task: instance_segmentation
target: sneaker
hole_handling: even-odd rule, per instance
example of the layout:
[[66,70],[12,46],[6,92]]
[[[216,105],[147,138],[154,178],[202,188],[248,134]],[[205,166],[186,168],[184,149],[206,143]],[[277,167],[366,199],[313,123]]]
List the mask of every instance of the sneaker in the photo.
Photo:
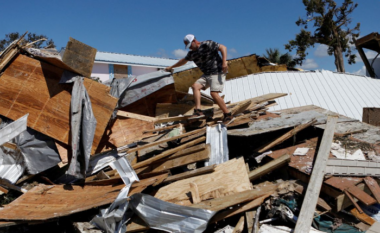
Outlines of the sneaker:
[[193,115],[188,118],[189,119],[196,119],[203,118],[205,116],[203,112],[199,109],[194,109],[194,111]]
[[223,123],[226,127],[227,126],[235,120],[236,119],[232,116],[231,111],[230,113],[224,114]]

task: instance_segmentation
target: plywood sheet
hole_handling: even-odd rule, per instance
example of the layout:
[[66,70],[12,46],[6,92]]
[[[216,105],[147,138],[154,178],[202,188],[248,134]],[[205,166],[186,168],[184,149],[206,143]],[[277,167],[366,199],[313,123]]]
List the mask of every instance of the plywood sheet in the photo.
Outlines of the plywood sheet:
[[234,78],[248,75],[248,73],[246,69],[243,61],[239,57],[239,59],[230,60],[228,63],[228,73],[226,77],[227,80],[230,79]]
[[200,197],[201,196],[216,190],[220,191],[221,196],[230,195],[252,189],[251,186],[243,158],[238,159],[233,159],[217,166],[213,173],[198,176],[178,181],[163,187],[159,189],[155,196],[156,198],[181,205],[187,205],[191,204],[188,193],[190,192],[190,183],[195,183],[198,187]]
[[[0,114],[9,118],[15,120],[29,112],[28,127],[40,132],[66,144],[69,144],[70,130],[70,107],[72,84],[58,84],[64,70],[46,63],[28,57],[23,55],[19,55],[5,71],[0,80]],[[109,87],[89,79],[85,78],[84,83],[91,100],[93,112],[97,122],[94,139],[92,147],[92,153],[95,152],[117,102],[117,99],[109,95]]]
[[62,60],[64,63],[73,69],[78,73],[84,76],[85,77],[90,77],[91,75],[94,62],[97,50],[85,44],[70,37],[63,55]]
[[143,136],[148,136],[152,134],[143,134],[144,131],[149,130],[154,130],[154,123],[136,119],[121,117],[117,117],[113,125],[107,129],[96,152],[97,153],[126,145],[142,139]]
[[128,76],[128,66],[122,65],[114,65],[114,78],[127,78]]

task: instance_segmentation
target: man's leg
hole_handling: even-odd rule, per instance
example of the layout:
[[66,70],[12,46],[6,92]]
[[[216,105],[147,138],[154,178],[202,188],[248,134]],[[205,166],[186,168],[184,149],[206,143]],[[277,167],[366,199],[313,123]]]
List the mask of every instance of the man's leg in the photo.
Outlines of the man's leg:
[[196,82],[190,87],[192,87],[194,98],[195,105],[195,109],[201,109],[201,93],[200,91],[203,87],[203,85],[197,82]]
[[223,112],[224,113],[229,113],[228,109],[227,108],[223,98],[220,97],[219,92],[213,91],[210,92],[212,99],[213,97],[213,99],[218,105]]

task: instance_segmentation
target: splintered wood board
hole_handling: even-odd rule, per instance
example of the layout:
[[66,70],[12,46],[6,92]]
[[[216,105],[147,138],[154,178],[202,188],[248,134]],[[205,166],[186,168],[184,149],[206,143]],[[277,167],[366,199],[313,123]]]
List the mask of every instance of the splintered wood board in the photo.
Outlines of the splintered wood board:
[[[70,114],[71,92],[73,84],[58,84],[64,70],[41,61],[23,55],[19,55],[8,67],[0,79],[0,114],[14,120],[18,119],[29,112],[28,122],[27,126],[57,140],[65,144],[70,144],[69,140],[70,136]],[[94,139],[92,147],[93,154],[99,143],[118,100],[109,94],[109,87],[89,79],[85,78],[84,83],[91,100],[93,112],[97,122]]]
[[219,189],[221,196],[225,196],[253,189],[249,180],[248,175],[243,158],[239,159],[233,159],[221,164],[217,165],[214,172],[209,174],[201,175],[178,181],[165,186],[158,190],[155,196],[157,198],[166,201],[181,205],[192,205],[188,194],[190,191],[190,183],[194,183],[197,185],[200,197],[201,196]]
[[[116,198],[120,191],[125,185],[121,184],[119,185],[97,186],[83,186],[85,187],[70,185],[56,185],[52,186],[40,185],[35,187],[15,200],[10,204],[6,205],[0,212],[0,219],[7,220],[45,220],[69,215],[100,206],[112,203]],[[144,186],[141,186],[131,189],[130,194],[141,192]]]
[[129,144],[142,139],[143,136],[148,136],[153,134],[151,133],[147,134],[143,134],[144,131],[149,130],[154,130],[154,123],[141,120],[137,119],[127,118],[118,116],[114,123],[106,132],[103,136],[102,140],[96,152],[97,153]]

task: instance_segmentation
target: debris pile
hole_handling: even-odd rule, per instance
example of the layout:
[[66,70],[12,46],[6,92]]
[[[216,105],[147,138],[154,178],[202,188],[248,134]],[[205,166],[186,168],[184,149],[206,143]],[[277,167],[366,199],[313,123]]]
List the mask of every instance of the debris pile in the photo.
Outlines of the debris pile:
[[[1,193],[0,229],[5,232],[33,232],[42,229],[59,232],[151,232],[155,231],[176,232],[294,232],[362,232],[379,232],[380,211],[379,152],[380,129],[315,106],[309,106],[272,112],[268,111],[276,99],[288,95],[284,93],[270,93],[240,102],[226,104],[236,119],[227,126],[221,123],[223,113],[208,95],[202,95],[202,106],[205,116],[195,119],[191,118],[194,109],[193,96],[185,91],[198,74],[196,69],[178,70],[173,74],[161,71],[130,78],[115,79],[108,87],[89,78],[96,50],[71,38],[63,55],[51,50],[37,50],[24,45],[21,38],[0,54],[0,136],[0,189]],[[280,70],[267,64],[261,58],[252,55],[230,61],[232,74]]]

